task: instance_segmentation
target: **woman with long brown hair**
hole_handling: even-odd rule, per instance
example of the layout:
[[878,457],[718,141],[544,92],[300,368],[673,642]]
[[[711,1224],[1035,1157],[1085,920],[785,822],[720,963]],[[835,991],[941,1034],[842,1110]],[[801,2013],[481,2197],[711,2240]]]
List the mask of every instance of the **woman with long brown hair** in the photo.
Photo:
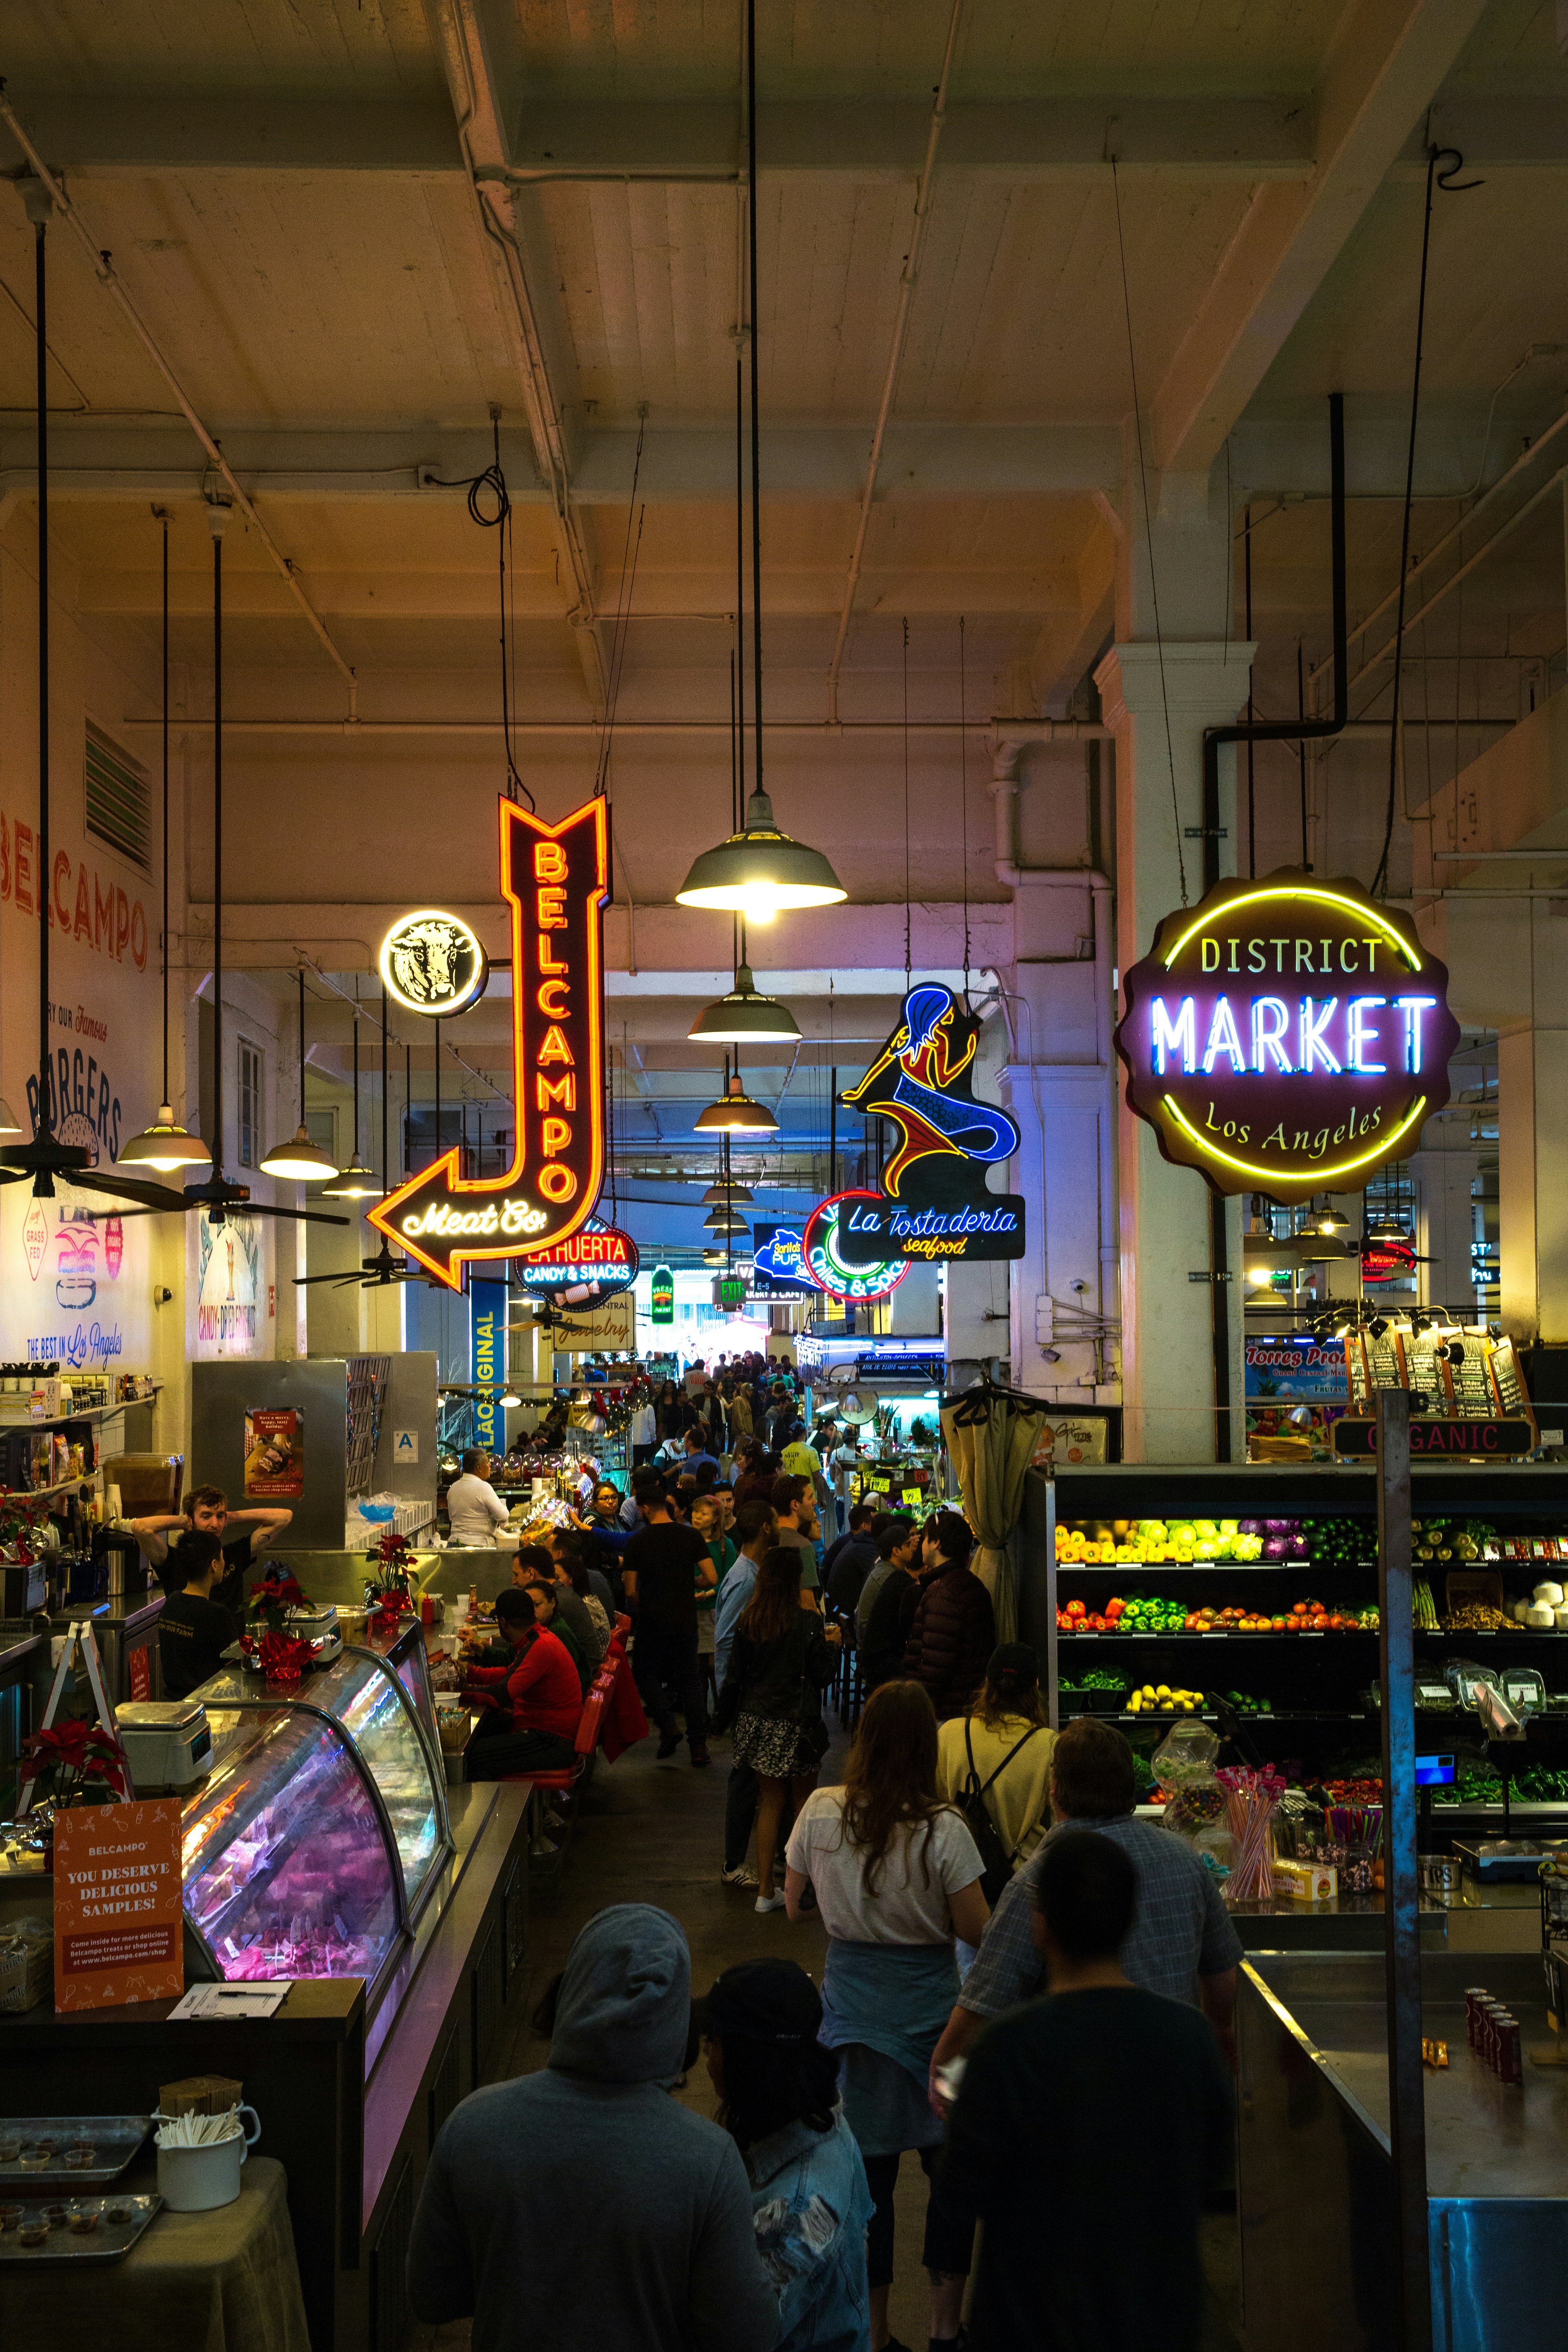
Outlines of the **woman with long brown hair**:
[[776,1855],[786,1796],[792,1796],[797,1811],[812,1790],[828,1738],[821,1715],[821,1694],[831,1676],[839,1628],[826,1627],[801,1593],[802,1550],[795,1545],[775,1545],[762,1559],[753,1591],[737,1623],[714,1723],[721,1732],[733,1725],[732,1761],[748,1767],[757,1775],[758,1913],[782,1908],[784,1895],[774,1889]]
[[[953,1937],[977,1944],[989,1914],[981,1887],[982,1858],[962,1817],[938,1792],[938,1722],[930,1697],[918,1683],[890,1681],[873,1691],[865,1707],[840,1787],[816,1790],[801,1807],[787,1847],[785,1891],[790,1917],[798,1918],[809,1882],[830,1939],[823,1981],[823,2042],[838,2050],[844,2112],[862,2153],[876,2207],[868,2238],[872,2347],[900,2352],[888,2333],[888,2303],[893,2266],[894,2191],[901,2152],[913,2148],[930,2177],[943,2135],[926,2096],[930,2059],[958,1994]],[[937,2343],[957,2337],[970,2239],[948,2234],[928,2208],[923,2259],[931,2279],[931,2337]]]

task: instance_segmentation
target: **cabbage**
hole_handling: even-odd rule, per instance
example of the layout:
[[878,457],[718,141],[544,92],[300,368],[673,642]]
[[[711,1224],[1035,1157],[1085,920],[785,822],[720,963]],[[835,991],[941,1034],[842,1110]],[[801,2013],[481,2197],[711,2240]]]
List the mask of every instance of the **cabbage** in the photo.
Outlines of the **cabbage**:
[[1262,1543],[1261,1557],[1268,1561],[1281,1561],[1289,1557],[1289,1547],[1284,1537],[1272,1532]]

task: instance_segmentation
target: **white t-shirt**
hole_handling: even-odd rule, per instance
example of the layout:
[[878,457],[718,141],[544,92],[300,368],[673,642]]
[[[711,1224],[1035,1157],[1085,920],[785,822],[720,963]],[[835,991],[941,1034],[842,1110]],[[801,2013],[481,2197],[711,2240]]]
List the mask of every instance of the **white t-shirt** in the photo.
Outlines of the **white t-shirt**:
[[842,1814],[845,1792],[841,1787],[814,1790],[798,1814],[785,1851],[788,1866],[810,1877],[828,1935],[846,1940],[898,1944],[943,1944],[952,1937],[948,1897],[976,1882],[983,1874],[981,1859],[970,1832],[958,1812],[945,1808],[936,1814],[928,1837],[923,1824],[897,1830],[879,1872],[875,1894],[866,1895],[863,1854],[843,1840]]
[[455,1545],[487,1546],[492,1542],[494,1528],[506,1522],[510,1513],[490,1485],[472,1473],[466,1473],[449,1486],[447,1498],[451,1540]]

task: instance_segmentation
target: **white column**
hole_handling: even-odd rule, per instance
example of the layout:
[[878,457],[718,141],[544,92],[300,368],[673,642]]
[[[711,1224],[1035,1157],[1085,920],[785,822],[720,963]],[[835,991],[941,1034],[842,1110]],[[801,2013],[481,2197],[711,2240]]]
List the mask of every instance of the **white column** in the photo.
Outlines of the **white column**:
[[[1106,721],[1116,731],[1117,959],[1121,972],[1149,952],[1158,920],[1204,894],[1203,744],[1205,729],[1233,723],[1247,695],[1252,646],[1219,641],[1119,641],[1096,671]],[[1162,1157],[1153,1129],[1121,1105],[1119,1152],[1124,1444],[1127,1458],[1155,1461],[1216,1459],[1211,1285],[1189,1279],[1211,1272],[1210,1192],[1196,1172],[1172,1167]],[[1226,750],[1221,759],[1219,872],[1236,872],[1234,756]],[[1240,1454],[1242,1283],[1229,1285],[1233,1452]],[[1241,1275],[1242,1202],[1227,1203],[1228,1256],[1233,1274]],[[1226,562],[1226,545],[1206,535],[1210,565]]]

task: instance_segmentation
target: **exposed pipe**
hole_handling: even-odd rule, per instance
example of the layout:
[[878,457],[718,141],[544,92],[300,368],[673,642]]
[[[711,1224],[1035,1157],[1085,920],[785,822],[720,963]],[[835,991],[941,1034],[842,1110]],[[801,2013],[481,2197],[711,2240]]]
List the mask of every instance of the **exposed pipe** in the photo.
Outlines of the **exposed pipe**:
[[[226,730],[264,734],[418,735],[491,735],[502,731],[500,719],[225,719]],[[766,731],[819,737],[854,731],[902,734],[901,720],[812,721],[769,719]],[[731,735],[730,721],[701,719],[628,720],[616,718],[616,735]],[[512,718],[513,735],[602,738],[604,722],[597,719],[522,720]],[[961,732],[961,722],[954,720],[910,720],[910,732]],[[156,718],[124,717],[119,723],[124,729],[156,729],[162,722]],[[962,731],[984,735],[996,721],[963,723]],[[203,723],[194,719],[187,723],[194,729]]]
[[869,454],[853,549],[828,677],[829,719],[837,720],[839,676],[861,570],[887,427],[893,404],[907,338],[910,314],[929,221],[934,168],[945,117],[947,93],[965,1],[953,0],[947,43],[929,128],[926,153],[916,188],[910,245],[901,274],[890,350]]
[[[1348,719],[1348,680],[1343,394],[1330,394],[1331,581],[1334,695],[1332,715],[1326,719],[1245,723],[1205,730],[1203,764],[1203,869],[1205,892],[1219,880],[1219,752],[1222,743],[1317,740],[1340,734]],[[1216,1459],[1233,1460],[1230,1286],[1226,1199],[1217,1192],[1211,1196],[1211,1281]]]
[[59,183],[49,172],[0,86],[0,113],[58,212],[85,246],[98,280],[111,293],[144,350],[163,376],[212,465],[221,473],[237,505],[258,535],[312,630],[350,688],[351,712],[354,707],[355,674],[336,646],[297,580],[290,559],[277,546],[213,437],[196,412],[114,269],[109,251],[99,248]]

